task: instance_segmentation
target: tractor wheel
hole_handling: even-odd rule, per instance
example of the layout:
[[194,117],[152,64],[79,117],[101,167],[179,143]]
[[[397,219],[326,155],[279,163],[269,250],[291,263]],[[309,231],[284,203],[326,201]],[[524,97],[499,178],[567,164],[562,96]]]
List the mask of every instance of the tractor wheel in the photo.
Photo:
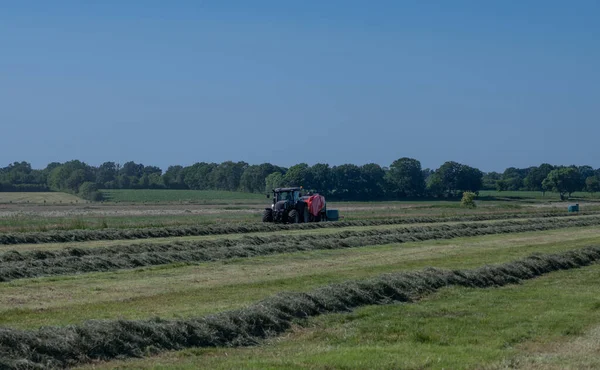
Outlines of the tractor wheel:
[[299,223],[299,215],[297,211],[298,210],[291,210],[288,215],[288,222],[291,223]]
[[271,209],[265,209],[262,216],[262,221],[265,222],[273,222],[273,214]]

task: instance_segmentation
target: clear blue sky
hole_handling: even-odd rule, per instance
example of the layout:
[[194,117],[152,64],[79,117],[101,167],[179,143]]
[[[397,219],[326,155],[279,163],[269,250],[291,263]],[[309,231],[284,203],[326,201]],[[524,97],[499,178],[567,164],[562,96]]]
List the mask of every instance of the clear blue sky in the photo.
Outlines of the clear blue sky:
[[105,161],[133,161],[160,166],[208,161],[243,160],[252,164],[267,162],[287,166],[300,162],[338,164],[375,162],[385,166],[403,156],[418,158],[424,167],[436,168],[448,159],[472,165],[486,171],[550,163],[600,166],[600,2],[596,1],[303,1],[157,1],[142,0],[116,1],[22,1],[0,4],[0,167],[17,160],[28,160],[38,169],[50,162],[80,159],[96,166]]

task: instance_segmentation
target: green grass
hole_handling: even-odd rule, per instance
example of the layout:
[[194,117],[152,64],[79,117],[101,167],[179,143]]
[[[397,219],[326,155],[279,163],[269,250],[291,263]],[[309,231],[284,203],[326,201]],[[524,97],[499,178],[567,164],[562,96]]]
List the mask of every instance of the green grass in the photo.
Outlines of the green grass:
[[[170,353],[148,359],[110,362],[105,366],[125,368],[159,368],[256,369],[304,369],[363,369],[367,368],[388,369],[457,369],[501,367],[520,364],[527,369],[539,361],[532,349],[572,341],[600,323],[600,287],[597,283],[600,266],[591,266],[583,269],[557,272],[521,284],[489,289],[445,288],[417,303],[365,307],[351,313],[327,315],[310,320],[308,324],[296,328],[290,334],[255,347],[241,348],[193,349]],[[585,348],[577,348],[578,356],[570,356],[570,362],[562,363],[563,367],[582,368],[578,364],[600,364],[600,357],[597,351],[589,350],[586,357],[581,355]],[[546,364],[562,360],[546,355]]]
[[215,210],[215,213],[207,214],[173,215],[123,216],[93,216],[45,217],[29,215],[17,214],[0,219],[0,232],[43,232],[57,230],[92,229],[102,229],[109,228],[124,229],[164,227],[175,226],[208,225],[224,223],[260,222],[260,214],[245,212],[233,212],[226,210],[221,211]]
[[[14,198],[31,201],[31,205],[11,206],[10,213],[0,218],[0,232],[19,232],[82,229],[127,228],[136,228],[225,223],[250,222],[260,222],[262,208],[270,206],[270,201],[257,194],[204,191],[166,190],[114,190],[106,192],[115,196],[115,201],[102,204],[85,205],[83,200],[75,202],[76,197],[64,193],[0,193],[0,197],[6,195],[23,194],[26,198]],[[344,220],[382,219],[410,216],[450,216],[497,213],[529,213],[566,210],[562,208],[540,207],[516,201],[481,201],[476,209],[461,208],[459,201],[390,201],[388,202],[332,202],[327,206],[339,210]],[[46,214],[41,215],[34,212],[47,209],[40,207],[29,207],[44,199],[44,194],[51,195],[55,198],[48,198],[48,205],[69,205],[62,210],[48,208]],[[581,207],[582,211],[600,210],[600,202],[598,206],[585,204]],[[81,205],[71,211],[73,204]],[[63,203],[56,203],[59,198],[63,199]]]
[[451,268],[472,268],[487,263],[505,262],[526,256],[534,252],[552,253],[600,243],[600,231],[596,228],[574,228],[545,232],[538,232],[456,239],[449,241],[425,242],[339,250],[294,253],[187,266],[175,265],[107,273],[99,273],[71,276],[20,280],[0,284],[0,325],[21,328],[34,328],[45,325],[63,325],[81,322],[88,319],[119,318],[137,319],[155,317],[171,318],[197,316],[240,307],[281,291],[305,291],[322,285],[351,279],[364,278],[395,271],[421,269],[428,266]]
[[[600,365],[600,358],[595,349],[584,353],[577,343],[585,340],[597,346],[600,336],[590,337],[593,327],[600,324],[600,287],[597,283],[600,267],[590,267],[578,271],[560,272],[516,286],[482,290],[454,288],[445,289],[416,304],[366,307],[349,314],[330,315],[314,319],[283,336],[252,348],[194,349],[169,353],[145,359],[95,365],[100,367],[219,368],[470,368],[538,365],[542,354],[545,366],[583,368],[585,364]],[[503,263],[535,253],[552,253],[600,243],[600,229],[589,227],[378,246],[339,250],[322,250],[190,265],[177,264],[112,272],[20,280],[0,284],[0,327],[35,328],[46,325],[67,325],[93,319],[185,318],[239,308],[281,291],[306,291],[323,285],[351,279],[362,279],[388,272],[421,269],[430,266],[446,268],[473,268],[488,263]],[[241,193],[155,190],[119,190],[114,192],[116,203],[97,207],[145,210],[144,201],[156,209],[169,202],[173,209],[184,209],[179,203],[194,203],[212,212],[205,214],[177,215],[90,216],[44,217],[27,215],[0,219],[0,231],[17,229],[41,231],[56,229],[116,227],[140,227],[248,221],[258,221],[259,214],[227,211],[240,207],[259,209],[270,202],[262,195]],[[519,196],[516,200],[482,201],[474,211],[458,208],[458,202],[343,202],[330,204],[350,220],[402,216],[437,215],[543,211],[537,207],[547,200],[540,195],[502,192],[497,197]],[[99,241],[76,244],[85,247],[120,244],[124,241]],[[23,245],[25,249],[62,248],[68,244],[49,244],[42,246]],[[553,354],[566,343],[572,343],[570,352],[557,357]],[[170,238],[164,240],[213,239],[225,236]],[[326,230],[299,230],[288,233],[330,233]]]
[[[0,217],[0,231],[5,233],[16,232],[85,229],[124,228],[138,228],[195,225],[204,225],[226,223],[251,222],[260,222],[263,205],[258,203],[254,205],[240,205],[238,210],[228,207],[214,208],[202,210],[206,213],[192,213],[191,209],[188,214],[144,215],[144,205],[131,206],[131,210],[139,207],[140,215],[128,216],[95,215],[91,209],[88,215],[46,217],[30,214],[16,213],[6,217]],[[450,209],[446,208],[440,209],[429,206],[425,208],[402,208],[391,206],[386,204],[360,207],[335,204],[331,207],[343,207],[350,208],[350,210],[341,209],[341,213],[346,220],[385,219],[417,215],[424,216],[430,215],[453,216],[464,214],[469,215],[481,213],[518,213],[505,209],[479,208],[475,210],[469,210],[454,208]]]
[[[556,202],[560,201],[560,197],[558,193],[550,192],[545,193],[532,191],[503,191],[483,190],[479,192],[479,199],[487,199],[485,198],[497,199],[526,200],[545,201],[552,202]],[[589,201],[600,201],[600,193],[595,193],[591,194],[587,192],[576,192],[571,195],[571,200],[576,200],[581,199]]]
[[[126,228],[138,228],[248,222],[260,222],[262,209],[269,204],[266,198],[264,203],[260,201],[235,205],[235,201],[229,201],[229,205],[177,204],[159,204],[129,203],[125,205],[113,203],[103,205],[97,204],[77,209],[82,213],[70,215],[68,210],[49,216],[36,214],[28,210],[27,206],[22,207],[23,212],[14,211],[12,215],[0,217],[0,233],[81,229]],[[417,216],[437,216],[450,217],[463,215],[512,213],[529,214],[566,211],[563,209],[545,208],[518,205],[514,202],[484,202],[478,207],[474,209],[461,208],[459,202],[441,202],[336,202],[330,203],[330,208],[339,209],[344,220],[384,219]],[[600,206],[586,206],[581,211],[600,210]],[[130,212],[135,214],[112,215],[111,212]]]
[[265,195],[259,194],[239,192],[219,191],[184,190],[150,189],[129,189],[127,190],[100,190],[106,200],[112,202],[154,203],[190,203],[213,204],[233,204],[256,203],[265,203],[266,199]]
[[0,192],[0,204],[66,204],[70,204],[87,203],[87,201],[74,195],[60,192]]

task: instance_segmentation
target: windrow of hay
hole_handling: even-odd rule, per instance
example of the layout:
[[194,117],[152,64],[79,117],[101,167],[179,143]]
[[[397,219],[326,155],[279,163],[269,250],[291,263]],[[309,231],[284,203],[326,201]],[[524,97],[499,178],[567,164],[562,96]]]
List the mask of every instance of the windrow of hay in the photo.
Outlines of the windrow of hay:
[[[542,213],[521,213],[485,214],[467,216],[463,215],[448,217],[444,216],[426,217],[412,217],[330,222],[295,224],[287,225],[263,223],[249,223],[194,226],[182,226],[151,228],[84,230],[68,230],[62,231],[58,230],[45,232],[32,232],[0,234],[0,244],[4,245],[15,244],[55,243],[77,242],[99,240],[121,240],[192,236],[216,235],[261,232],[271,232],[285,230],[336,228],[359,226],[395,225],[416,223],[457,222],[515,219],[537,217],[541,218],[558,217],[576,217],[571,214],[554,212]],[[581,212],[580,215],[591,215],[600,213],[595,210],[590,212]]]
[[585,217],[587,218],[545,219],[518,221],[507,221],[490,224],[468,224],[427,226],[381,230],[348,231],[326,235],[273,235],[211,241],[192,241],[168,244],[144,244],[83,249],[70,248],[56,251],[33,251],[25,252],[11,251],[0,256],[0,281],[47,276],[109,271],[175,263],[195,263],[256,256],[314,250],[354,248],[371,245],[380,245],[420,241],[531,231],[540,231],[561,228],[600,225],[600,217]]
[[265,338],[274,336],[288,330],[295,321],[323,314],[348,311],[359,306],[397,302],[410,302],[443,287],[454,286],[485,288],[518,283],[553,271],[571,269],[589,265],[600,260],[600,247],[588,247],[558,254],[536,255],[505,264],[486,266],[471,270],[446,270],[430,268],[421,271],[384,274],[375,278],[329,285],[306,293],[291,292],[278,294],[243,309],[229,311],[205,317],[174,320],[107,320],[89,321],[83,324],[64,327],[47,327],[34,331],[24,331],[13,329],[0,329],[0,368],[13,369],[25,369],[66,367],[90,361],[142,356],[168,350],[175,350],[191,347],[238,346],[253,345]]
[[[482,229],[492,227],[501,227],[531,224],[565,223],[570,224],[574,222],[578,223],[581,219],[576,218],[558,219],[531,219],[515,221],[511,220],[497,222],[493,224],[481,223],[468,223],[405,227],[384,229],[354,230],[346,230],[329,234],[302,234],[290,235],[275,233],[264,235],[248,235],[231,239],[224,238],[216,240],[207,240],[193,241],[179,240],[162,243],[151,243],[143,242],[92,248],[81,248],[73,247],[68,244],[66,248],[55,250],[43,250],[21,251],[15,249],[0,253],[0,263],[7,262],[57,258],[64,257],[100,255],[131,254],[143,253],[192,250],[204,248],[232,247],[238,245],[261,245],[270,243],[291,242],[304,242],[313,240],[346,239],[352,237],[377,236],[393,234],[418,234],[436,231],[450,231],[467,228],[474,229]],[[600,218],[591,217],[586,220],[597,220],[600,224]]]

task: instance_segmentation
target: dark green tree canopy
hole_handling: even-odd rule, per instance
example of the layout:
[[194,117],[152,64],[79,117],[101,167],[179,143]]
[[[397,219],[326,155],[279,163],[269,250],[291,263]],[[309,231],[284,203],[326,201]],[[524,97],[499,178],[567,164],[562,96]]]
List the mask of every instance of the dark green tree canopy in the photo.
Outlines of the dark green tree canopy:
[[581,190],[582,184],[579,172],[576,167],[562,167],[551,171],[543,182],[543,187],[547,190],[551,190],[560,194],[561,198],[563,198],[565,194],[571,195],[575,191]]
[[283,177],[284,185],[292,187],[295,186],[304,186],[307,179],[307,176],[309,172],[309,168],[308,164],[304,163],[300,163],[289,168]]
[[399,197],[417,197],[422,196],[425,192],[425,182],[420,162],[416,159],[406,158],[401,158],[393,162],[386,174],[385,177],[389,184],[389,190],[394,193]]
[[478,169],[453,161],[444,162],[437,170],[422,169],[419,160],[403,157],[393,162],[388,168],[372,163],[363,165],[345,164],[331,167],[325,163],[318,163],[311,166],[305,163],[295,165],[288,169],[268,163],[253,165],[243,162],[227,161],[219,164],[215,163],[199,162],[189,166],[172,165],[164,173],[160,168],[130,161],[122,165],[114,162],[105,162],[96,167],[77,160],[61,163],[53,162],[43,169],[33,169],[28,162],[15,162],[0,168],[0,191],[46,191],[51,190],[90,194],[101,194],[99,189],[181,189],[242,191],[258,193],[271,190],[273,186],[302,186],[308,191],[318,192],[332,199],[343,200],[364,200],[403,199],[409,197],[459,197],[465,191],[477,192],[481,189],[555,191],[563,195],[582,190],[596,192],[600,169],[595,170],[590,166],[557,167],[547,163],[523,169],[509,167],[501,174],[494,172],[484,174]]
[[587,192],[594,193],[599,192],[600,190],[600,180],[597,176],[593,175],[595,176],[590,176],[586,178],[585,184],[586,184],[585,188]]
[[545,163],[537,167],[532,167],[528,174],[524,179],[524,185],[527,190],[536,191],[545,191],[542,184],[544,180],[548,175],[554,168],[552,165]]

